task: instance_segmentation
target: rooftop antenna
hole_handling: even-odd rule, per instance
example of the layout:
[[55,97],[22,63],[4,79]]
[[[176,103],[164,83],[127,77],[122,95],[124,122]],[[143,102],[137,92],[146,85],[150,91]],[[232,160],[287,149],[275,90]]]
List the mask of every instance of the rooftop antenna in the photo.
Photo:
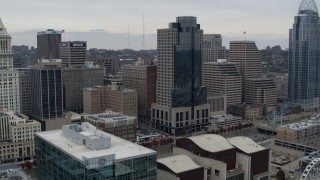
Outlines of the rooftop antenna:
[[130,28],[128,24],[128,49],[130,49]]
[[144,50],[145,42],[144,43],[145,37],[145,31],[144,18],[144,10],[143,13],[143,29],[142,42],[142,50]]

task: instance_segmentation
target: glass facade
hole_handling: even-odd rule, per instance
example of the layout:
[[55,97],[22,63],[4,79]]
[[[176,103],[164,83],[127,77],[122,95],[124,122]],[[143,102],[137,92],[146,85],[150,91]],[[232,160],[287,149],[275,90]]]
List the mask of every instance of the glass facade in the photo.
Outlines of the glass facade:
[[68,180],[137,180],[156,180],[157,175],[156,172],[157,169],[156,164],[156,155],[147,155],[139,157],[133,157],[132,159],[120,160],[115,160],[115,156],[114,154],[104,157],[103,162],[98,158],[87,160],[81,162],[63,151],[47,142],[39,137],[35,136],[35,148],[37,159],[37,179],[42,180],[61,180],[59,179]]
[[202,86],[202,60],[201,41],[202,31],[200,30],[200,26],[196,21],[196,17],[177,17],[177,22],[171,24],[171,26],[178,29],[179,38],[178,43],[175,47],[174,52],[174,89],[172,89],[172,107],[191,107],[199,105],[206,104],[207,100],[207,93],[206,88]]
[[320,30],[319,17],[315,3],[312,3],[312,6],[305,6],[306,1],[303,0],[299,10],[299,14],[295,17],[295,21],[292,28],[289,33],[289,75],[288,94],[289,102],[294,106],[300,106],[303,110],[307,111],[317,109],[319,108],[320,94]]

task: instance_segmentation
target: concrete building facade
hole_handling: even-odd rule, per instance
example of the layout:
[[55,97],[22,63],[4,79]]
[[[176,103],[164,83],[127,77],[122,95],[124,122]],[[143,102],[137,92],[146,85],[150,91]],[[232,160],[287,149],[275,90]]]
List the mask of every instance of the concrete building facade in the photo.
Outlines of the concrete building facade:
[[157,71],[157,66],[151,65],[125,65],[127,66],[123,66],[123,85],[128,88],[136,90],[136,91],[138,95],[138,120],[143,122],[147,122],[147,123],[151,121],[150,117],[151,113],[151,104],[156,102],[156,93]]
[[11,110],[17,113],[20,113],[20,104],[19,81],[19,74],[17,70],[13,69],[13,56],[11,48],[11,37],[8,33],[6,28],[0,18],[0,74],[0,110]]
[[235,63],[221,62],[211,62],[207,63],[203,63],[203,84],[207,87],[208,93],[215,94],[223,94],[227,96],[227,106],[229,106],[233,104],[237,104],[242,102],[242,81],[240,71],[238,67],[239,65]]
[[113,75],[113,76],[117,74],[118,70],[120,69],[119,62],[120,60],[117,58],[98,57],[97,57],[90,57],[92,58],[88,58],[88,60],[93,62],[94,64],[98,65],[103,68],[105,69],[104,75],[108,76],[109,75]]
[[58,58],[62,59],[62,64],[69,67],[71,66],[84,65],[87,60],[87,42],[85,41],[70,41],[68,42],[61,42],[60,45],[60,49],[59,53],[60,57]]
[[205,34],[203,35],[202,54],[202,59],[203,63],[208,62],[217,62],[218,59],[226,59],[226,49],[223,45],[222,47],[222,39],[221,34]]
[[111,111],[106,111],[106,112],[99,114],[84,115],[82,116],[82,120],[89,123],[93,125],[98,129],[116,136],[127,140],[132,142],[136,142],[137,138],[136,140],[137,119],[136,117],[123,115],[123,114]]
[[59,44],[61,41],[61,35],[62,31],[56,31],[53,29],[48,29],[45,31],[38,32],[37,39],[37,58],[40,59],[58,59],[59,57]]
[[99,86],[91,88],[85,88],[83,91],[83,98],[84,112],[90,114],[101,113],[108,109],[117,112],[121,112],[126,115],[133,116],[137,117],[137,93],[135,90],[129,89],[124,88],[121,84],[113,83],[112,85],[106,86]]
[[17,161],[28,160],[33,159],[35,154],[34,141],[34,134],[41,131],[41,127],[40,123],[34,120],[28,120],[26,116],[19,114],[15,114],[11,111],[4,111],[0,113],[0,127],[1,131],[0,138],[1,142],[0,143],[0,161],[1,163]]
[[67,111],[71,111],[79,113],[83,113],[83,89],[95,86],[102,86],[103,84],[103,75],[104,73],[102,68],[87,65],[83,67],[76,67],[66,68],[62,69],[62,81],[63,85],[64,103],[64,110]]
[[20,112],[27,115],[31,114],[31,69],[29,68],[21,68],[16,70],[20,71],[19,72],[19,84],[20,102]]

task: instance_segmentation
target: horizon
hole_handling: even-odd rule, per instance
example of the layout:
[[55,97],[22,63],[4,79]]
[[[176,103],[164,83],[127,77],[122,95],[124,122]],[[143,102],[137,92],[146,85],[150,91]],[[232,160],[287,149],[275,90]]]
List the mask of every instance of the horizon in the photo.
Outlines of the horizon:
[[[36,47],[36,33],[47,29],[66,30],[62,37],[62,41],[87,41],[88,48],[109,49],[117,50],[122,49],[131,49],[138,50],[142,49],[142,42],[143,30],[145,33],[145,45],[144,49],[157,49],[156,45],[157,43],[156,35],[157,29],[167,28],[170,22],[174,22],[176,17],[184,15],[197,17],[197,20],[205,34],[221,34],[223,39],[223,45],[228,48],[229,41],[238,40],[244,40],[243,32],[246,31],[246,39],[255,41],[259,49],[263,49],[268,46],[274,46],[279,45],[284,49],[288,48],[289,29],[292,28],[294,17],[297,13],[301,0],[284,0],[280,2],[275,0],[266,1],[260,0],[253,2],[249,0],[240,0],[236,1],[228,0],[214,0],[216,1],[203,0],[199,2],[195,2],[191,0],[179,0],[172,2],[168,0],[164,0],[160,2],[152,2],[144,0],[140,0],[136,2],[132,2],[128,0],[123,0],[115,2],[102,2],[95,0],[89,2],[82,0],[71,0],[67,2],[60,0],[54,1],[32,0],[34,3],[26,2],[20,2],[17,4],[14,0],[7,3],[8,8],[3,10],[2,20],[13,40],[12,45],[24,45]],[[320,0],[316,0],[318,5]],[[173,4],[169,8],[168,4]],[[23,19],[24,15],[28,17]],[[37,6],[33,6],[36,2]]]

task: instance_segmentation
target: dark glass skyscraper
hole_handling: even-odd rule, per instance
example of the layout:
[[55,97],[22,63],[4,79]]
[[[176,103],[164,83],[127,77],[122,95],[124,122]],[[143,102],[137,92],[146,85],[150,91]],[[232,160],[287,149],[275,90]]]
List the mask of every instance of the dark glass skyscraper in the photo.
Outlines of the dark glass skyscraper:
[[158,45],[157,98],[157,103],[152,105],[152,123],[157,128],[173,134],[178,134],[191,130],[198,130],[208,122],[208,112],[209,106],[207,103],[207,89],[202,84],[202,55],[201,46],[203,38],[203,32],[197,22],[196,17],[191,17],[186,16],[182,17],[177,17],[175,22],[169,24],[169,28],[163,29],[158,29]]
[[300,106],[303,110],[308,111],[320,108],[319,107],[320,95],[320,21],[318,12],[316,4],[313,0],[303,0],[301,4],[292,29],[290,29],[289,36],[289,74],[288,97],[289,101],[292,106]]
[[32,104],[31,111],[31,115],[39,120],[55,119],[56,118],[62,117],[63,113],[63,102],[62,79],[62,75],[61,68],[54,66],[45,66],[43,67],[39,67],[31,69],[31,98]]

